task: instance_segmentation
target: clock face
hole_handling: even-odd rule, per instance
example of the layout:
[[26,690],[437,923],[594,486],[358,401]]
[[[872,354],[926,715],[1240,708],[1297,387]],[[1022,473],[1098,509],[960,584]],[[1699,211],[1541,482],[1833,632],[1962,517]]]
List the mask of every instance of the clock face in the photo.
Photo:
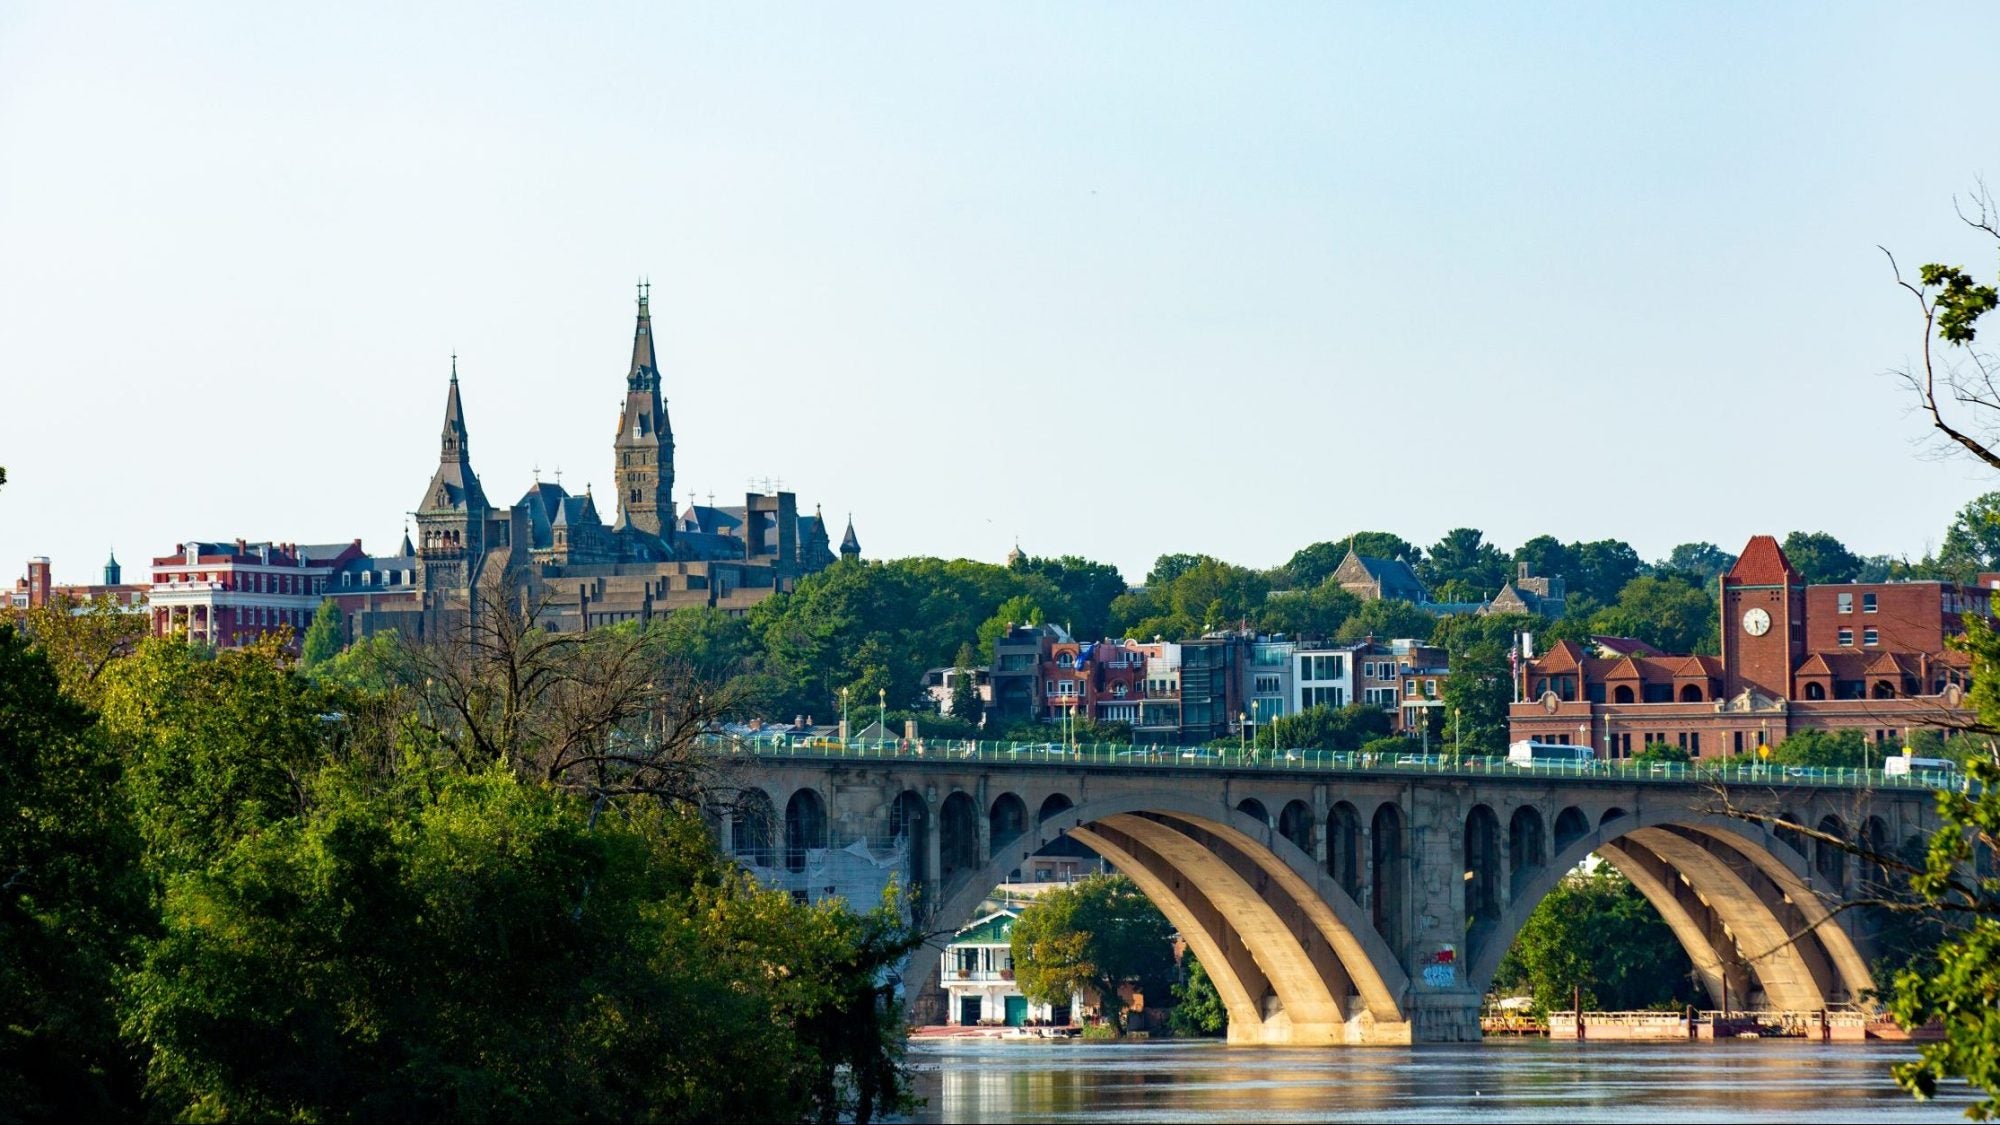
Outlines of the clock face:
[[1745,613],[1742,621],[1744,630],[1752,636],[1762,636],[1770,630],[1771,620],[1769,614],[1763,608],[1753,608]]

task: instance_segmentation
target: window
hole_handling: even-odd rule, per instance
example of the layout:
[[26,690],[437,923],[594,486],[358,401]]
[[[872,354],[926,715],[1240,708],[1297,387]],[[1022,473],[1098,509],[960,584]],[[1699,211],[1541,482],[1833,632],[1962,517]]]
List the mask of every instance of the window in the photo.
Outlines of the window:
[[1417,693],[1418,685],[1416,680],[1413,679],[1406,682],[1404,686],[1404,695],[1414,698]]
[[1424,682],[1424,695],[1429,698],[1434,698],[1437,693],[1437,681],[1434,679],[1426,679]]
[[1842,628],[1838,630],[1838,644],[1844,647],[1848,647],[1854,644],[1853,628]]
[[1872,614],[1878,612],[1877,599],[1877,595],[1873,593],[1865,593],[1862,597],[1862,609],[1863,613]]
[[1254,680],[1253,693],[1260,695],[1273,695],[1281,692],[1281,676],[1258,674]]
[[1863,630],[1863,642],[1864,646],[1874,646],[1878,644],[1878,630],[1874,628],[1868,628]]
[[1114,697],[1123,698],[1127,693],[1127,685],[1122,682],[1112,685],[1111,693]]
[[1072,654],[1065,652],[1057,655],[1056,660],[1057,666],[1063,668],[1072,668],[1075,664],[1075,659]]
[[1837,612],[1844,615],[1853,613],[1854,598],[1852,593],[1839,593],[1837,597]]

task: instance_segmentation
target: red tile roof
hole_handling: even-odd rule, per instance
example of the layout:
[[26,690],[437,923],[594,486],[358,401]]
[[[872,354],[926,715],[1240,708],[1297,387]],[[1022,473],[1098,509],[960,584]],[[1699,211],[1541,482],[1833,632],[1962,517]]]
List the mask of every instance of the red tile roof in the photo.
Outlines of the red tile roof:
[[1726,577],[1732,584],[1765,586],[1796,584],[1802,581],[1799,573],[1793,568],[1776,539],[1768,535],[1758,535],[1751,539]]

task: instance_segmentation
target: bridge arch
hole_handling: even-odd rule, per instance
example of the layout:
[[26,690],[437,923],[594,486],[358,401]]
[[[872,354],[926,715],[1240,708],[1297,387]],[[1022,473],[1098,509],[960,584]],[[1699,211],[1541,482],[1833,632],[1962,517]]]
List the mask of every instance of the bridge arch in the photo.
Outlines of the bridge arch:
[[1359,901],[1361,892],[1361,875],[1366,866],[1360,858],[1361,825],[1359,812],[1352,803],[1342,800],[1334,804],[1328,815],[1325,833],[1327,874],[1352,898]]
[[[987,864],[948,881],[924,927],[946,935],[967,922],[989,889],[1041,848],[1067,833],[1100,853],[1152,897],[1202,960],[1231,1014],[1231,1042],[1312,1043],[1410,1041],[1410,1023],[1402,1004],[1409,982],[1395,952],[1376,930],[1368,913],[1313,856],[1263,818],[1211,799],[1147,792],[1110,796],[1058,811],[1005,846],[996,845]],[[911,995],[924,995],[934,983],[939,966],[934,945],[915,953],[906,981]]]
[[827,848],[828,839],[826,805],[818,791],[811,788],[801,788],[792,794],[786,805],[784,824],[784,862],[787,870],[796,873],[805,871],[809,851]]
[[1778,834],[1741,820],[1686,811],[1643,811],[1603,816],[1597,829],[1561,843],[1547,865],[1523,881],[1487,936],[1471,949],[1468,982],[1483,993],[1527,917],[1575,866],[1594,852],[1613,865],[1647,897],[1687,951],[1704,986],[1718,1003],[1727,988],[1733,1006],[1744,1006],[1753,976],[1773,1007],[1812,1009],[1861,1001],[1874,984],[1861,951],[1825,903],[1841,889],[1818,877],[1805,854]]
[[1311,806],[1302,800],[1294,799],[1287,803],[1279,813],[1278,832],[1308,857],[1315,853],[1315,823]]
[[980,865],[978,824],[980,815],[977,804],[971,796],[962,790],[955,790],[946,797],[939,810],[939,879],[948,880],[959,871],[970,870]]
[[989,813],[989,848],[996,850],[1004,847],[1020,837],[1028,828],[1028,817],[1026,803],[1014,792],[1003,792],[993,800]]

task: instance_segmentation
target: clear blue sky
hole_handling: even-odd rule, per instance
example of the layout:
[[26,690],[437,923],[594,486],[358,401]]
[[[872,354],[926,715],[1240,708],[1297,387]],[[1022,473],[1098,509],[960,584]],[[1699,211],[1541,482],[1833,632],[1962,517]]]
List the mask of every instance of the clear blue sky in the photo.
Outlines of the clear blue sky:
[[1696,538],[1736,550],[1751,533],[1826,529],[1864,552],[1921,553],[1964,501],[1999,484],[1965,462],[1923,458],[1923,429],[1886,371],[1914,355],[1913,320],[1875,245],[1994,272],[1994,255],[1954,220],[1950,200],[1995,167],[2000,7],[1927,14],[1893,5],[1039,6],[890,6],[104,5],[0,7],[0,465],[0,578],[48,553],[61,580],[91,579],[110,544],[133,569],[185,537],[346,540],[391,550],[432,468],[450,353],[458,351],[475,465],[496,502],[518,498],[535,468],[606,486],[637,275],[650,274],[678,448],[679,488],[737,503],[749,477],[777,477],[839,522],[851,508],[868,555],[1076,553],[1116,562],[1135,581],[1166,550],[1271,566],[1305,543],[1374,527],[1426,542],[1468,523],[1509,549],[1533,534],[1626,538],[1649,558]]

